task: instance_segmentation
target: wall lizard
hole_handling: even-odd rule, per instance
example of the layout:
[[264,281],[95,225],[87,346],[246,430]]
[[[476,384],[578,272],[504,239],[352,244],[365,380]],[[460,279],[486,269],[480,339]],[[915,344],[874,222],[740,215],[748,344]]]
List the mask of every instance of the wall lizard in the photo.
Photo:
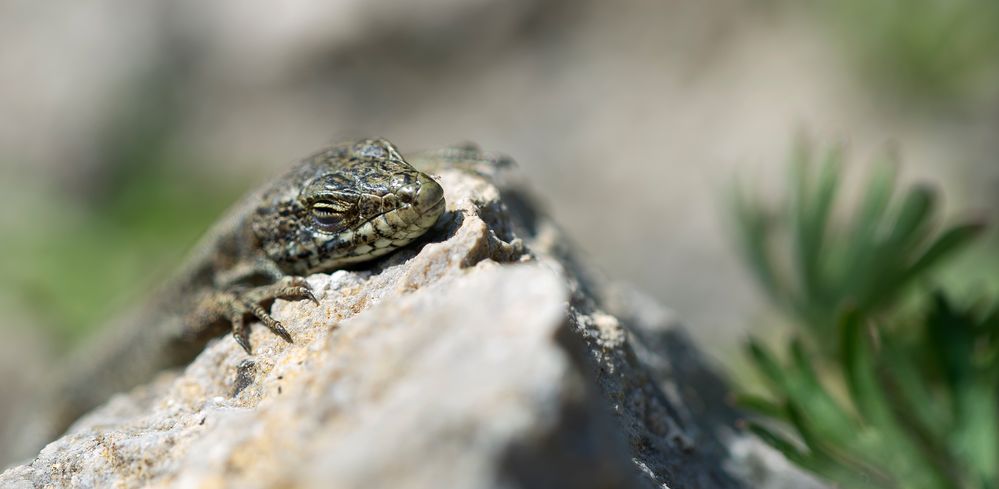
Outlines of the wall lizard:
[[245,197],[207,232],[178,273],[146,304],[72,357],[53,383],[55,394],[47,396],[43,411],[33,413],[41,419],[22,436],[24,450],[33,450],[42,439],[49,440],[66,429],[72,421],[118,392],[147,381],[158,371],[189,363],[211,339],[229,331],[242,349],[251,354],[248,320],[255,319],[272,332],[290,342],[290,334],[269,313],[269,304],[276,298],[317,302],[303,276],[377,258],[412,242],[434,225],[445,209],[443,189],[433,179],[411,166],[391,143],[383,139],[365,139],[332,146],[300,161],[284,174]]

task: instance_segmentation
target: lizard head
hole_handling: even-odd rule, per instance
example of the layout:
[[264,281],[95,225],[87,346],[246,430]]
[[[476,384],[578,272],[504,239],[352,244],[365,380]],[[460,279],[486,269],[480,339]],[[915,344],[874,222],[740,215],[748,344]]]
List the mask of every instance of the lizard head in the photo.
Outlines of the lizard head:
[[325,271],[350,263],[362,261],[381,256],[409,243],[429,230],[442,214],[445,206],[443,189],[438,183],[406,162],[394,146],[384,139],[369,139],[336,146],[307,159],[294,169],[270,192],[264,195],[262,204],[252,218],[251,226],[264,251],[288,273],[303,274]]

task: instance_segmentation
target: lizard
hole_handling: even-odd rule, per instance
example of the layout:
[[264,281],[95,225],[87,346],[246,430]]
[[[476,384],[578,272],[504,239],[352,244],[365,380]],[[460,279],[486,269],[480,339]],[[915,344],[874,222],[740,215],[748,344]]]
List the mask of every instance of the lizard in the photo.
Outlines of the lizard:
[[234,205],[200,240],[176,275],[154,294],[151,300],[73,357],[54,382],[55,394],[49,395],[46,420],[29,438],[50,440],[64,431],[75,419],[119,392],[148,380],[161,370],[189,364],[210,340],[228,332],[248,354],[252,354],[248,319],[254,319],[287,342],[293,341],[286,329],[269,314],[268,307],[276,298],[317,302],[304,277],[310,274],[330,271],[383,256],[414,241],[433,226],[445,210],[444,190],[437,182],[408,163],[394,145],[385,139],[361,139],[331,146],[305,158]]

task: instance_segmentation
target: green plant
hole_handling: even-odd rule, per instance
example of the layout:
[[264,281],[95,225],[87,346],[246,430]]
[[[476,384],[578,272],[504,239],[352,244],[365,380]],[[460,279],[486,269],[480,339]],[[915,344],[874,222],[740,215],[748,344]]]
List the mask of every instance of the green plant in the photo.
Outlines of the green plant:
[[[930,277],[931,268],[978,236],[984,225],[970,220],[937,230],[933,224],[937,205],[932,189],[918,186],[896,196],[893,172],[882,167],[866,183],[858,206],[837,220],[836,194],[841,182],[841,151],[830,151],[821,165],[813,161],[807,146],[801,145],[795,153],[788,200],[772,207],[738,189],[733,207],[743,256],[764,290],[796,327],[783,356],[756,339],[749,342],[750,359],[764,379],[767,395],[741,394],[738,402],[759,416],[748,423],[751,430],[798,465],[846,488],[990,489],[999,487],[999,310],[984,303],[955,303],[940,292],[928,295],[911,289],[913,283]],[[917,307],[907,310],[902,299],[915,294]]]

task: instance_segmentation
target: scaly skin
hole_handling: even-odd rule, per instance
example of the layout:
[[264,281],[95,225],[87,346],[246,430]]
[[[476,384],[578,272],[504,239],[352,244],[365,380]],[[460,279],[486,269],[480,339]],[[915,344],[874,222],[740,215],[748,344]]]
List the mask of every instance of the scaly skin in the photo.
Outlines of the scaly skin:
[[381,256],[407,244],[427,231],[444,211],[443,189],[434,181],[408,164],[392,144],[379,138],[335,145],[301,161],[283,176],[245,198],[208,232],[177,277],[155,296],[153,301],[94,343],[96,349],[82,350],[60,377],[55,394],[48,402],[52,420],[29,438],[50,438],[62,432],[72,421],[115,393],[148,380],[159,370],[189,363],[204,347],[208,340],[229,330],[246,352],[251,352],[247,319],[256,319],[275,334],[292,342],[286,329],[268,313],[269,305],[275,298],[316,301],[303,277]]

